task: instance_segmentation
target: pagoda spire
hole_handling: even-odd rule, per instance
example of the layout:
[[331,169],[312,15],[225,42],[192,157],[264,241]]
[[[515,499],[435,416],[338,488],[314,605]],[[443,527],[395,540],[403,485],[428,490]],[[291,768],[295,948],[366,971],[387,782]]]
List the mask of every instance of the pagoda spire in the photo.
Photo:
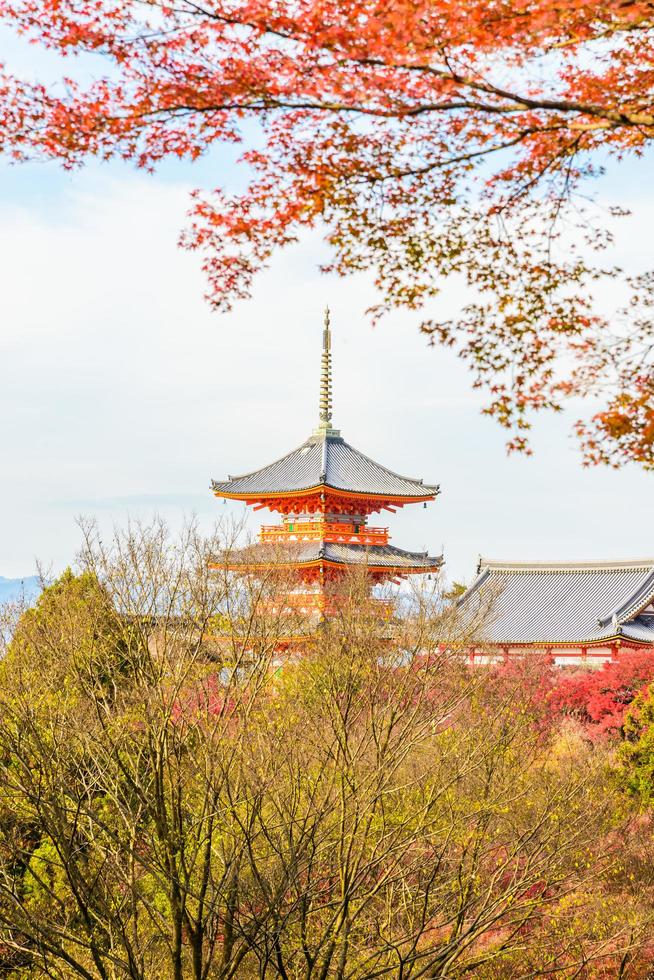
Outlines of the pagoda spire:
[[332,378],[330,310],[326,305],[324,317],[323,342],[322,349],[319,400],[319,424],[316,434],[321,435],[340,435],[339,431],[332,428]]
[[326,305],[324,319],[323,342],[321,366],[319,410],[320,428],[331,427],[332,397],[331,358],[331,343],[330,314],[329,307]]

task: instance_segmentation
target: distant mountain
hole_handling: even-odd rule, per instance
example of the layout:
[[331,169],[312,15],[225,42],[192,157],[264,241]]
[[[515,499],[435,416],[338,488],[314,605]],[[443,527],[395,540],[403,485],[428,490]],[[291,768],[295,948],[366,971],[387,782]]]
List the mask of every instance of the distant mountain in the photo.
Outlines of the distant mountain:
[[27,602],[32,603],[37,597],[41,590],[41,584],[38,576],[31,576],[23,578],[15,578],[11,579],[0,576],[0,603],[18,600],[24,597]]

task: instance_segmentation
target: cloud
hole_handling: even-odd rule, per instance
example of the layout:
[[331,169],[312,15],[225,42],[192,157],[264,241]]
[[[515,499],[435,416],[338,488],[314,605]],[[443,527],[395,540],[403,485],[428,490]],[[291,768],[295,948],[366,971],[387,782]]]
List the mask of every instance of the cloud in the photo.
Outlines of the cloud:
[[[134,176],[100,177],[96,172],[75,177],[54,210],[35,200],[0,206],[0,260],[3,272],[0,409],[3,478],[0,484],[0,574],[27,575],[37,555],[56,569],[69,563],[79,541],[74,515],[97,513],[107,527],[133,513],[163,512],[175,524],[183,510],[196,510],[204,520],[241,509],[213,501],[209,480],[258,467],[298,445],[315,426],[322,310],[329,301],[334,329],[335,422],[358,448],[394,469],[442,483],[442,497],[426,511],[413,507],[393,519],[393,539],[399,546],[438,549],[445,540],[450,570],[456,577],[472,574],[478,552],[515,557],[572,557],[654,550],[641,539],[650,511],[651,480],[636,471],[583,473],[567,433],[569,419],[548,419],[538,427],[536,460],[505,459],[502,434],[478,413],[479,403],[464,369],[449,352],[427,348],[410,315],[395,315],[373,332],[363,313],[375,297],[366,276],[343,281],[317,273],[323,245],[312,237],[279,256],[257,283],[255,296],[228,316],[214,315],[202,299],[204,283],[196,258],[175,247],[188,203],[188,186]],[[466,300],[456,285],[441,302],[446,315]],[[628,249],[644,242],[647,222],[642,216]]]

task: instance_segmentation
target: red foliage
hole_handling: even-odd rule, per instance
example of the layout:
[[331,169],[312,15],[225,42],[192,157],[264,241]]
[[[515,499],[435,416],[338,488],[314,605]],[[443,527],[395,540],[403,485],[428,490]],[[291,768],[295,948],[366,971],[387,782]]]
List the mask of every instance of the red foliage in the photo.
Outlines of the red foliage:
[[591,738],[599,739],[620,734],[627,709],[639,691],[654,680],[654,655],[650,652],[621,653],[619,661],[605,663],[602,668],[561,676],[544,695],[547,715],[552,722],[568,715],[577,718]]
[[236,704],[234,700],[226,695],[225,686],[217,676],[213,674],[188,686],[180,695],[173,705],[171,713],[171,718],[174,723],[186,722],[192,724],[204,722],[210,723],[219,719],[231,721],[235,714]]
[[241,161],[250,180],[242,194],[217,188],[195,196],[185,245],[202,252],[213,304],[223,309],[250,291],[252,280],[274,252],[310,228],[323,228],[334,259],[329,267],[342,274],[371,269],[381,296],[380,312],[403,306],[417,311],[439,294],[447,275],[461,276],[470,288],[470,303],[455,320],[426,320],[421,326],[431,338],[456,349],[489,395],[488,411],[512,432],[511,447],[524,450],[532,412],[558,408],[565,396],[608,391],[608,407],[579,430],[589,463],[634,460],[654,469],[654,355],[648,306],[654,294],[653,279],[627,280],[636,302],[625,307],[617,344],[607,328],[617,315],[599,316],[592,303],[597,277],[621,273],[587,265],[585,244],[602,248],[609,238],[603,212],[594,229],[578,198],[570,207],[572,190],[594,173],[591,161],[641,154],[654,135],[652,44],[654,28],[650,0],[559,0],[507,0],[454,3],[449,0],[212,0],[178,0],[0,0],[0,17],[35,43],[66,56],[85,54],[85,74],[46,84],[24,80],[0,69],[0,145],[16,160],[37,155],[75,166],[91,155],[129,159],[149,170],[166,157],[194,159],[214,145],[244,143]]
[[511,658],[489,669],[487,681],[484,686],[486,697],[490,705],[510,699],[519,701],[521,709],[530,711],[540,728],[543,724],[547,713],[546,708],[547,698],[551,689],[556,683],[557,675],[546,655],[535,654],[524,658]]
[[513,692],[519,692],[522,704],[531,711],[536,725],[544,731],[549,731],[566,717],[575,719],[582,727],[586,735],[594,740],[617,736],[621,733],[626,711],[638,692],[654,681],[654,655],[650,652],[621,653],[619,661],[605,663],[602,667],[579,669],[572,673],[552,667],[544,657],[511,660],[490,671],[486,695],[491,701],[511,697]]

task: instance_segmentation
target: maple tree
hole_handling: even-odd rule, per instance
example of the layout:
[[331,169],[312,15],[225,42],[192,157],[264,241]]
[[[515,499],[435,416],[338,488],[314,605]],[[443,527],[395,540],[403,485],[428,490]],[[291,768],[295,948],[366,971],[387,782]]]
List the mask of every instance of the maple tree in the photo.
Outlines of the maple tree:
[[587,734],[594,740],[623,734],[625,720],[631,705],[654,679],[654,665],[650,652],[623,652],[617,662],[607,662],[599,669],[580,671],[569,676],[557,677],[551,681],[549,690],[542,689],[543,706],[552,724],[566,716],[574,717],[582,724]]
[[[196,194],[183,243],[202,252],[211,302],[220,310],[248,294],[254,277],[276,249],[319,227],[332,250],[327,268],[342,274],[372,270],[380,298],[375,315],[400,307],[423,311],[422,329],[432,340],[455,349],[471,368],[475,385],[488,391],[487,411],[511,432],[509,447],[528,451],[527,432],[535,411],[560,409],[568,396],[599,396],[602,408],[578,427],[587,463],[654,465],[654,345],[650,324],[652,275],[628,276],[592,257],[610,241],[610,223],[579,195],[583,184],[608,161],[643,154],[654,133],[652,45],[654,6],[650,1],[520,0],[455,4],[445,0],[128,0],[0,0],[0,16],[35,42],[64,54],[98,55],[101,69],[93,83],[66,76],[57,86],[16,78],[7,67],[0,81],[2,142],[15,160],[38,154],[73,167],[89,155],[124,157],[150,169],[167,156],[194,159],[216,144],[241,144],[249,182],[244,192],[227,194],[223,186]],[[453,320],[429,317],[447,275],[464,281],[471,301]],[[624,309],[600,312],[592,303],[595,285],[606,277],[623,283]]]
[[546,736],[557,730],[566,719],[574,720],[580,734],[594,742],[609,742],[624,739],[632,704],[647,696],[648,687],[654,680],[654,662],[649,651],[622,651],[617,661],[607,661],[600,667],[554,668],[545,655],[510,661],[491,668],[484,686],[489,706],[498,698],[513,690],[519,690],[535,727]]

